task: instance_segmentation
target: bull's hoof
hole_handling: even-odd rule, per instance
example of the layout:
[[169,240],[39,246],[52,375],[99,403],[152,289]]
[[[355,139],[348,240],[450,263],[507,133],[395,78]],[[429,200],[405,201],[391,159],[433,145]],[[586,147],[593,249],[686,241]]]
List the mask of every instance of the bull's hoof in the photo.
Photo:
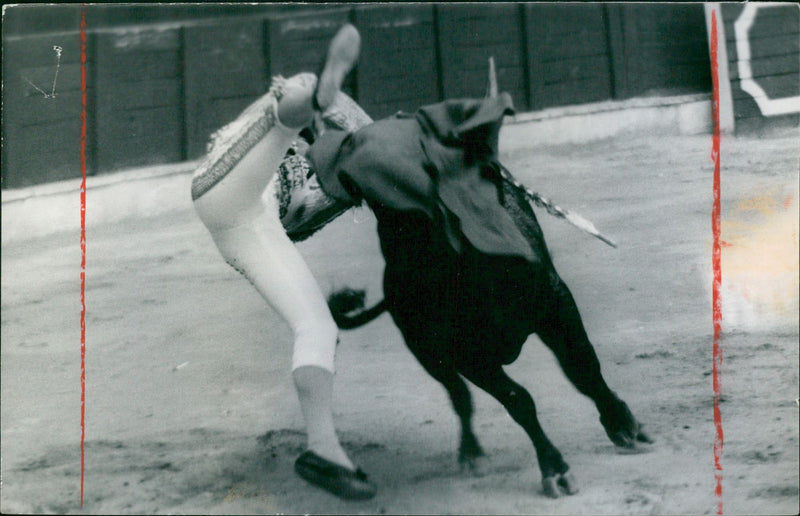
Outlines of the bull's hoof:
[[601,415],[600,420],[609,438],[621,453],[638,453],[642,451],[637,445],[637,443],[646,443],[650,444],[654,442],[642,429],[642,425],[636,420],[626,403],[616,398],[615,402],[609,410]]
[[461,473],[465,473],[477,477],[483,476],[487,473],[488,465],[488,461],[477,439],[471,431],[465,430],[462,436],[461,443],[459,449],[458,460]]
[[475,477],[484,477],[488,472],[489,460],[484,454],[479,455],[459,458],[459,462],[460,472],[463,474]]
[[565,473],[543,478],[542,482],[545,495],[551,498],[558,498],[563,494],[572,495],[578,492],[577,482],[572,474],[568,472]]
[[[616,440],[612,439],[615,445],[615,448],[618,454],[638,454],[650,451],[650,444],[654,443],[654,440],[642,430],[642,425],[637,423],[637,429],[634,437],[627,435],[618,435]],[[618,440],[621,444],[617,444]]]
[[608,433],[609,437],[614,444],[618,453],[623,454],[636,454],[645,452],[649,450],[649,446],[645,446],[653,443],[654,441],[650,436],[643,431],[641,424],[634,420],[632,428],[620,430],[614,433]]

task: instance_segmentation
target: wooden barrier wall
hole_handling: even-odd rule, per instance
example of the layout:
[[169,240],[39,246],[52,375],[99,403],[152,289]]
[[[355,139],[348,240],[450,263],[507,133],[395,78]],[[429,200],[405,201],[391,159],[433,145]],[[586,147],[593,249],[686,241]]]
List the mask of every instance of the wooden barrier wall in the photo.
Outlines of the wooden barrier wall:
[[[3,41],[3,111],[2,188],[10,188],[77,177],[79,173],[81,116],[82,108],[80,78],[80,48],[77,33],[65,37],[61,35],[38,35],[29,37],[22,41]],[[56,78],[57,55],[53,47],[62,48],[59,70]],[[56,95],[50,97],[55,80]]]
[[[103,174],[130,167],[176,162],[201,157],[210,133],[235,117],[247,104],[267,90],[271,75],[290,75],[303,70],[319,71],[330,36],[347,20],[362,32],[363,50],[359,65],[344,87],[376,118],[450,97],[485,95],[489,57],[494,57],[500,89],[510,92],[519,111],[645,95],[711,91],[703,4],[583,4],[507,3],[503,4],[370,4],[212,6],[194,11],[185,6],[87,6],[88,173]],[[79,7],[51,7],[62,16],[26,16],[6,14],[3,41],[3,188],[15,188],[79,176],[80,120]],[[53,46],[62,47],[55,97],[49,99],[56,62]],[[44,33],[50,27],[62,30]]]
[[361,32],[364,43],[359,65],[356,71],[357,97],[366,111],[376,118],[388,116],[400,110],[411,111],[420,106],[438,101],[442,96],[436,32],[435,9],[429,5],[410,5],[376,9],[359,9],[355,11],[354,22]]
[[[525,9],[529,78],[531,86],[531,108],[538,109],[569,104],[605,100],[614,97],[611,68],[620,63],[613,63],[610,41],[617,36],[612,36],[607,25],[607,9],[601,4],[588,4],[526,4]],[[615,30],[621,31],[621,24]]]

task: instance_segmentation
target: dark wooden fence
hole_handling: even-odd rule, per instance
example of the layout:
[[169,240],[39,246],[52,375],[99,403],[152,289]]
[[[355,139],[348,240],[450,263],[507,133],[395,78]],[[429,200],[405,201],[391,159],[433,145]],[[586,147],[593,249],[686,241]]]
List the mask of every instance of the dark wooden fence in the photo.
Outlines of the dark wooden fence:
[[[353,22],[362,33],[363,50],[359,65],[345,87],[375,118],[449,97],[485,95],[489,57],[495,58],[499,87],[511,94],[519,111],[637,96],[711,91],[708,49],[702,4],[490,3],[484,4],[367,4],[224,6],[86,6],[88,46],[88,173],[101,174],[129,167],[176,162],[201,157],[211,132],[237,115],[249,102],[266,91],[271,75],[319,70],[329,38],[344,21]],[[3,158],[2,188],[14,188],[79,176],[80,120],[79,6],[39,6],[39,12],[9,10],[4,21]],[[50,97],[57,60],[53,46],[62,47],[55,97]]]

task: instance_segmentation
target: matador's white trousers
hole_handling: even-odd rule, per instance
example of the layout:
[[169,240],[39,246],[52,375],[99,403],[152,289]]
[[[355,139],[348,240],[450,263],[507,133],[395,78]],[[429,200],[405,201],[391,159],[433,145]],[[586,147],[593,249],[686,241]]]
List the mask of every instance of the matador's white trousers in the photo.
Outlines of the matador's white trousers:
[[275,87],[248,107],[236,120],[217,133],[207,156],[193,176],[192,195],[197,213],[210,232],[224,259],[251,282],[262,296],[289,324],[294,335],[292,370],[305,366],[318,366],[333,372],[338,330],[315,278],[299,252],[284,230],[279,215],[279,202],[273,191],[275,184],[274,178],[286,154],[302,128],[290,128],[283,125],[278,118],[278,100],[286,88],[307,88],[313,94],[316,77],[311,74],[301,74],[285,81],[280,92]]

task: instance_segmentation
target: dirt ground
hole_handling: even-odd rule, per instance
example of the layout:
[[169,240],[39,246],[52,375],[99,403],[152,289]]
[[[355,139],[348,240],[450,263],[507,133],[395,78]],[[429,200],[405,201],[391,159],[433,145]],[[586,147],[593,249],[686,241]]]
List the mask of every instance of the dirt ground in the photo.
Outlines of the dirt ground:
[[[457,467],[458,425],[443,389],[416,364],[387,315],[359,330],[343,333],[338,352],[335,415],[342,440],[354,459],[380,487],[376,499],[346,503],[304,483],[293,471],[293,462],[304,446],[303,424],[289,373],[291,348],[288,328],[237,273],[224,264],[199,220],[188,209],[157,220],[136,220],[90,229],[87,235],[85,501],[80,508],[80,251],[78,234],[69,233],[2,247],[2,513],[182,514],[322,513],[379,514],[716,514],[717,508],[713,460],[711,254],[712,159],[710,135],[673,137],[634,135],[587,144],[540,147],[526,141],[504,142],[503,160],[522,181],[587,218],[620,245],[616,250],[537,210],[558,269],[575,296],[609,382],[657,441],[645,454],[618,455],[604,433],[593,405],[567,383],[548,350],[533,335],[509,373],[533,394],[543,426],[571,466],[581,489],[577,495],[551,500],[543,495],[533,449],[524,433],[495,401],[475,388],[476,432],[490,458],[487,476],[464,476]],[[796,130],[757,138],[722,138],[723,260],[722,501],[725,514],[798,514],[798,135]],[[382,266],[371,214],[363,209],[347,213],[301,247],[325,290],[347,285],[368,288],[369,300],[379,299]]]

